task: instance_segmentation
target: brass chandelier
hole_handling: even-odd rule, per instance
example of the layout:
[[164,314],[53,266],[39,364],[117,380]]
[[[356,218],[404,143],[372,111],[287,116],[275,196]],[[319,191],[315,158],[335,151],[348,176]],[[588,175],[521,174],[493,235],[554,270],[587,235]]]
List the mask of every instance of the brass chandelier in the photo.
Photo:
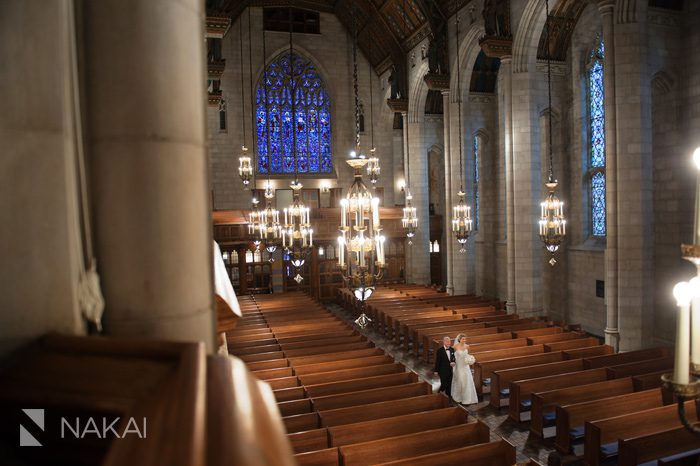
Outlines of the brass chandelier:
[[[249,185],[253,177],[253,170],[251,158],[248,154],[248,149],[246,143],[245,112],[241,112],[242,121],[243,143],[238,157],[239,163],[239,175],[245,188]],[[244,82],[243,63],[243,25],[241,20],[239,26],[240,58],[241,94],[241,108],[245,110]],[[251,95],[251,109],[253,108],[252,101],[252,92]],[[249,30],[250,28],[250,17],[249,19]],[[251,38],[249,36],[249,43]]]
[[291,126],[293,135],[294,179],[290,185],[293,192],[293,200],[291,205],[284,209],[284,227],[282,231],[282,244],[289,262],[295,269],[296,274],[294,279],[299,285],[303,280],[303,276],[299,273],[313,247],[313,230],[310,224],[310,208],[305,206],[301,197],[301,191],[303,187],[298,178],[297,143],[297,132],[295,128],[297,119],[296,110],[296,79],[294,75],[293,56],[293,35],[292,10],[290,6],[289,13],[289,41],[290,47],[289,57],[292,88],[290,95],[291,101]]
[[338,264],[346,285],[360,303],[361,313],[355,322],[363,329],[371,322],[364,312],[364,302],[371,297],[377,281],[381,278],[385,265],[384,244],[386,239],[382,234],[379,212],[379,201],[365,184],[362,177],[365,170],[369,173],[371,157],[367,158],[362,152],[360,142],[360,128],[357,65],[357,30],[355,16],[353,10],[353,69],[355,112],[355,150],[351,152],[351,157],[347,162],[354,170],[354,180],[345,198],[340,201],[341,213],[340,235],[338,239]]
[[563,212],[563,202],[556,196],[555,191],[558,183],[554,176],[553,167],[552,126],[551,108],[552,104],[551,89],[551,58],[549,50],[551,23],[550,25],[549,2],[550,1],[546,0],[546,23],[547,63],[548,103],[549,112],[548,125],[548,137],[549,167],[548,178],[545,185],[549,193],[545,199],[541,204],[541,213],[539,223],[539,235],[546,249],[551,255],[549,263],[553,267],[557,262],[554,256],[560,246],[562,241],[566,234],[566,222]]
[[458,192],[459,201],[457,205],[453,207],[453,213],[451,223],[452,231],[457,241],[460,245],[460,253],[466,252],[466,244],[470,234],[473,230],[473,224],[470,213],[472,209],[465,203],[463,157],[462,125],[461,94],[460,69],[460,60],[458,47],[459,39],[459,13],[456,13],[456,22],[455,39],[457,54],[457,71],[458,115],[460,171],[460,188]]

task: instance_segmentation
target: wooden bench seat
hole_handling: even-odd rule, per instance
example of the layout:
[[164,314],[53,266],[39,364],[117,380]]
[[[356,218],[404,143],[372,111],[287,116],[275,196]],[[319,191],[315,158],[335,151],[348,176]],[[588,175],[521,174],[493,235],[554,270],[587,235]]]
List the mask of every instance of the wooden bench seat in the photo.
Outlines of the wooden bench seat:
[[530,366],[540,364],[562,361],[564,356],[560,353],[549,353],[540,352],[540,353],[531,355],[515,357],[509,357],[488,361],[481,361],[477,360],[473,366],[474,370],[474,380],[477,393],[485,393],[489,391],[484,389],[485,386],[490,386],[493,375],[493,371]]
[[547,376],[523,380],[511,381],[509,388],[509,417],[516,422],[521,422],[521,413],[530,410],[531,406],[531,395],[539,391],[580,386],[607,380],[607,373],[605,368],[599,368]]
[[343,466],[362,466],[409,458],[425,454],[457,449],[469,445],[489,442],[489,428],[481,422],[476,422],[393,437],[339,447]]
[[514,338],[525,338],[538,336],[558,334],[563,333],[563,328],[559,326],[555,326],[551,327],[546,327],[528,330],[522,330],[515,333]]
[[302,399],[306,397],[306,392],[304,387],[298,386],[300,387],[295,387],[278,389],[273,391],[276,401],[279,402],[289,401],[298,399]]
[[308,356],[299,356],[287,358],[290,366],[300,366],[347,359],[363,358],[372,356],[383,355],[384,353],[383,349],[373,347],[356,350],[333,352],[319,354]]
[[287,416],[282,418],[287,434],[292,433],[306,431],[321,428],[320,420],[318,412]]
[[571,359],[588,358],[596,356],[600,356],[612,354],[614,353],[614,349],[612,346],[603,344],[604,345],[598,345],[586,347],[565,350],[563,351],[565,359]]
[[263,361],[254,362],[246,363],[246,365],[250,371],[256,371],[268,369],[272,369],[286,367],[290,364],[286,358],[281,359],[275,359]]
[[439,452],[384,463],[380,463],[380,466],[438,466],[459,464],[476,465],[501,466],[511,466],[516,464],[516,450],[514,446],[504,439],[492,442],[485,443]]
[[339,370],[335,371],[301,375],[297,376],[302,385],[313,385],[330,382],[334,382],[372,376],[389,374],[406,371],[403,365],[396,363],[392,363],[356,368]]
[[336,426],[328,428],[330,444],[334,446],[341,446],[423,431],[463,424],[468,421],[468,416],[465,410],[455,407],[449,407],[441,409],[437,409],[404,415],[390,417],[369,421]]
[[670,429],[655,432],[651,434],[635,437],[619,439],[618,444],[618,464],[621,466],[633,466],[665,457],[691,452],[695,450],[700,454],[700,441],[697,436],[688,431],[684,426],[678,426]]
[[350,335],[350,336],[327,338],[329,339],[317,339],[305,341],[282,343],[278,341],[278,343],[281,347],[283,351],[310,347],[323,346],[327,348],[332,348],[338,345],[366,341],[366,337],[359,335]]
[[335,381],[326,383],[311,385],[307,385],[304,387],[309,397],[317,397],[336,394],[352,392],[375,388],[395,386],[400,385],[417,382],[419,378],[414,372],[401,372],[384,375],[358,378],[341,381]]
[[663,402],[660,388],[645,391],[607,397],[590,401],[558,406],[556,408],[556,436],[555,445],[558,451],[565,454],[570,452],[573,439],[583,438],[585,422],[623,414],[633,413],[637,411],[662,406]]
[[492,374],[490,403],[492,407],[501,408],[503,399],[509,400],[510,391],[509,387],[511,381],[522,380],[566,373],[582,370],[582,360],[567,360],[530,366],[494,371]]
[[328,410],[318,412],[322,425],[328,427],[372,420],[389,417],[426,411],[448,407],[449,401],[443,394],[431,394],[421,396],[389,401],[374,403],[366,405]]
[[287,435],[293,449],[296,454],[329,448],[328,436],[328,432],[327,428],[321,428],[300,432],[292,433]]
[[566,341],[576,339],[584,338],[587,336],[585,334],[577,332],[562,332],[553,334],[537,335],[528,337],[529,344],[535,345],[536,344],[546,344],[550,343]]
[[284,359],[285,357],[283,351],[271,351],[266,353],[260,353],[244,355],[235,355],[240,359],[247,363],[250,362],[261,361],[265,361],[275,359]]
[[672,352],[667,348],[650,348],[639,350],[626,352],[588,358],[584,358],[584,365],[587,369],[611,366],[635,362],[672,355]]
[[612,366],[607,368],[610,378],[617,378],[641,375],[651,373],[656,373],[660,371],[672,370],[674,365],[674,359],[671,355],[665,357],[657,358]]
[[298,466],[340,466],[339,448],[329,448],[327,449],[319,450],[311,452],[296,454],[294,456]]
[[394,359],[387,355],[376,355],[360,358],[346,359],[310,364],[293,366],[294,374],[298,376],[302,375],[319,373],[335,371],[347,369],[393,363]]
[[414,383],[388,387],[384,387],[332,395],[312,398],[313,405],[316,410],[328,410],[361,405],[378,402],[395,400],[403,398],[407,398],[432,394],[432,389],[431,385],[425,382],[416,382]]
[[374,343],[367,341],[360,342],[350,343],[335,345],[331,348],[324,346],[316,346],[312,347],[288,350],[284,351],[285,356],[288,358],[313,355],[327,353],[332,349],[332,352],[341,352],[374,347]]
[[634,386],[632,378],[622,378],[593,383],[532,393],[531,398],[531,413],[530,432],[539,437],[543,437],[543,430],[546,423],[553,423],[555,419],[556,406],[565,405],[595,400],[612,396],[627,394],[634,392]]
[[478,352],[489,351],[527,346],[526,338],[519,338],[515,339],[509,339],[498,341],[479,343],[468,343],[469,347],[469,352],[473,354]]
[[264,381],[269,384],[273,391],[288,388],[297,387],[300,385],[299,380],[296,376],[292,376],[288,377],[284,377],[275,379],[269,379]]
[[597,345],[601,343],[599,339],[595,337],[588,337],[582,338],[574,339],[566,341],[554,342],[545,344],[545,350],[550,352],[555,351],[562,351],[575,349],[580,348],[585,348]]
[[277,379],[279,378],[290,377],[294,375],[292,367],[283,367],[281,368],[259,370],[252,373],[261,380]]
[[[658,432],[678,427],[679,423],[677,411],[677,406],[673,404],[622,415],[586,422],[585,427],[585,435],[584,458],[587,464],[591,466],[597,466],[604,457],[614,456],[617,452],[619,438],[630,438],[648,435]],[[697,422],[698,416],[694,400],[685,402],[687,416],[690,422]]]

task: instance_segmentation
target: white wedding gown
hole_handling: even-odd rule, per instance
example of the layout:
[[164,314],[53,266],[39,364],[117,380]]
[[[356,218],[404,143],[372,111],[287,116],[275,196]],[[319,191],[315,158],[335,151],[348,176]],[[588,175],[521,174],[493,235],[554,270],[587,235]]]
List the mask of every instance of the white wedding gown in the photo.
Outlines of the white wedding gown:
[[468,350],[457,350],[455,353],[455,360],[456,364],[453,370],[453,378],[451,388],[451,395],[454,401],[464,404],[473,404],[478,402],[478,399],[470,366],[466,362],[466,358],[468,354]]

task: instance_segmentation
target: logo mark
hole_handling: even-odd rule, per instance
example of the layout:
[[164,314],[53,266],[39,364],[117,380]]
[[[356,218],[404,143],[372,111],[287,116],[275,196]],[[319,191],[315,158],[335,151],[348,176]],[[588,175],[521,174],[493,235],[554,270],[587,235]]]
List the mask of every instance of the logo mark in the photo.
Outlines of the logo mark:
[[[21,409],[31,421],[43,431],[45,430],[44,417],[44,409]],[[43,446],[21,423],[19,427],[20,433],[20,446]]]

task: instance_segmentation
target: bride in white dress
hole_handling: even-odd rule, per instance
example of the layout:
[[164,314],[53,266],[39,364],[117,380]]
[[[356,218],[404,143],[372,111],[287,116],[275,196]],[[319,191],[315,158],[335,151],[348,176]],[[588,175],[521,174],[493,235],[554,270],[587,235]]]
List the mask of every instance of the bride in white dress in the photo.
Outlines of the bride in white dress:
[[478,399],[470,366],[475,362],[474,357],[469,354],[468,350],[468,346],[465,341],[465,335],[459,334],[455,339],[455,364],[451,389],[451,395],[454,401],[463,404],[473,404],[478,402]]

